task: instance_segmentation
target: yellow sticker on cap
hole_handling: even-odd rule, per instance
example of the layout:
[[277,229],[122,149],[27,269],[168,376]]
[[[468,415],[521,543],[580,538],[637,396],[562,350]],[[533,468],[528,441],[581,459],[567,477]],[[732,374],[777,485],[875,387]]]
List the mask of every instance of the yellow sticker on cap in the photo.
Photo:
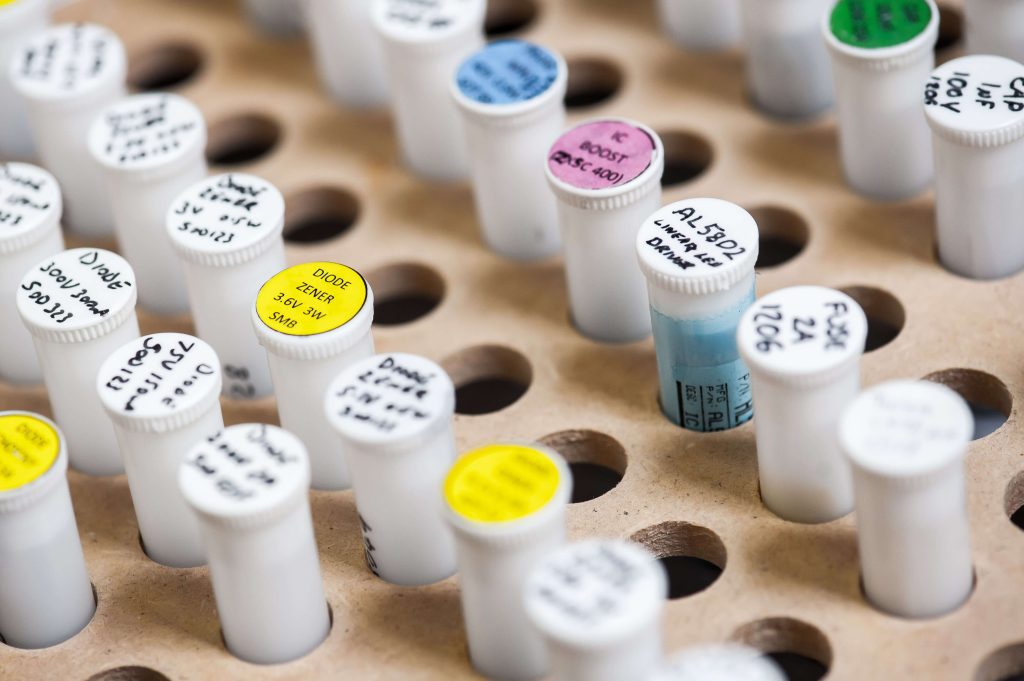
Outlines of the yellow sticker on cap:
[[19,0],[0,0],[0,7],[13,4]]
[[560,483],[560,471],[549,456],[538,450],[525,446],[503,444],[487,446],[473,451],[460,458],[451,469],[445,481],[445,496],[448,504],[455,512],[468,520],[485,523],[497,523],[517,520],[538,511],[552,500]]
[[40,419],[24,414],[0,415],[0,491],[13,490],[28,484],[39,478],[49,470],[57,459],[60,451],[60,439],[58,433],[51,425]]
[[328,332],[338,328],[350,321],[360,312],[367,300],[367,284],[359,272],[342,264],[329,262],[313,262],[294,266],[279,273],[265,283],[256,297],[256,311],[263,323],[275,331],[294,336],[309,336]]

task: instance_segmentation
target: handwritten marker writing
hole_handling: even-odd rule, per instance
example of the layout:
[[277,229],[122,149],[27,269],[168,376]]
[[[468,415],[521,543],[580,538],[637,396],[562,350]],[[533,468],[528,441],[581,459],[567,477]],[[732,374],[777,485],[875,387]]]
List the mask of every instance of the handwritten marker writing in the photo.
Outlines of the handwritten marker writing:
[[549,658],[543,638],[528,619],[523,599],[524,582],[537,563],[564,543],[566,508],[571,495],[572,479],[567,463],[558,454],[538,445],[498,444],[475,449],[463,455],[450,470],[444,484],[444,514],[455,533],[462,606],[472,665],[484,676],[512,681],[538,678],[549,671]]
[[373,296],[369,286],[357,271],[339,263],[315,262],[293,266],[273,276],[260,288],[253,307],[251,321],[259,341],[266,351],[282,426],[300,438],[308,452],[312,474],[312,486],[317,489],[345,489],[351,485],[348,463],[338,445],[337,435],[324,412],[324,399],[332,380],[349,365],[372,355],[374,350],[371,328],[373,317]]
[[686,49],[696,51],[719,51],[734,48],[740,43],[742,31],[739,0],[658,0],[659,15],[663,29],[677,44]]
[[935,159],[935,198],[939,258],[947,268],[960,275],[977,279],[992,279],[1008,276],[1024,269],[1024,233],[1020,216],[1024,214],[1024,166],[1019,161],[1024,152],[1024,65],[1002,57],[990,56],[967,56],[947,62],[934,71],[924,89],[924,108],[932,130]]
[[36,153],[32,141],[27,113],[16,95],[5,67],[27,36],[44,30],[50,19],[50,0],[18,0],[13,2],[0,3],[0,101],[5,103],[0,109],[0,157],[8,157],[28,159]]
[[655,557],[638,545],[618,540],[590,540],[565,546],[545,558],[534,568],[526,582],[524,592],[526,610],[532,622],[548,641],[554,677],[560,681],[620,681],[624,679],[646,679],[657,669],[662,657],[662,612],[668,593],[666,570]]
[[468,153],[460,115],[449,93],[450,83],[460,63],[483,45],[483,25],[486,0],[372,0],[373,24],[381,40],[391,92],[391,104],[403,157],[410,169],[425,179],[440,181],[463,180],[469,173]]
[[647,281],[659,376],[661,409],[676,424],[695,431],[719,431],[739,426],[753,416],[749,372],[736,347],[736,331],[741,315],[752,304],[755,294],[754,268],[759,248],[757,225],[751,215],[738,206],[722,200],[705,198],[680,201],[659,209],[644,222],[634,241],[640,267]]
[[622,255],[631,253],[637,232],[644,219],[661,205],[661,182],[664,166],[664,152],[661,140],[653,130],[641,124],[621,119],[601,119],[582,123],[563,134],[549,150],[546,171],[549,184],[558,202],[558,216],[565,247],[565,264],[571,314],[576,327],[585,335],[599,341],[622,342],[640,340],[651,333],[650,318],[646,311],[648,302],[642,274],[634,261]]
[[565,126],[564,96],[567,82],[567,67],[561,56],[538,45],[519,40],[504,40],[491,43],[462,62],[452,81],[452,94],[462,114],[470,152],[470,162],[476,207],[485,242],[498,254],[512,259],[531,260],[556,255],[561,245],[555,201],[540,170],[548,150]]
[[0,291],[7,292],[0,299],[0,326],[3,330],[4,348],[0,355],[0,379],[19,384],[37,383],[42,381],[42,374],[31,336],[20,320],[15,297],[9,293],[16,291],[24,274],[42,259],[64,250],[63,236],[60,230],[62,202],[60,189],[54,177],[44,170],[32,165],[16,163],[0,163]]
[[206,128],[203,116],[193,104],[184,98],[169,94],[143,94],[130,97],[105,109],[93,125],[89,134],[89,147],[96,162],[102,167],[113,212],[118,242],[122,250],[139,271],[139,299],[144,308],[162,314],[179,314],[189,310],[182,265],[171,253],[170,241],[166,229],[166,214],[173,200],[182,192],[206,176],[207,170],[205,156]]
[[1002,56],[1020,62],[1024,62],[1024,45],[1020,38],[1020,27],[1024,25],[1024,4],[1018,0],[966,0],[963,7],[966,21],[965,35],[968,52],[974,54],[988,54]]
[[215,349],[223,364],[223,391],[225,396],[242,399],[264,397],[273,391],[265,352],[252,332],[250,318],[254,298],[261,285],[286,266],[282,233],[284,221],[284,200],[277,188],[262,178],[240,173],[229,173],[208,178],[188,188],[171,203],[166,219],[170,241],[181,262],[185,274],[193,320],[198,334]]
[[760,490],[763,501],[776,515],[793,522],[816,523],[834,520],[853,510],[853,491],[848,463],[839,448],[836,432],[842,412],[860,391],[860,362],[867,336],[867,320],[861,307],[845,293],[822,287],[803,286],[779,290],[759,299],[746,310],[739,324],[737,343],[740,354],[749,368],[753,392]]
[[304,25],[303,6],[303,0],[244,0],[244,6],[248,19],[260,30],[270,35],[282,38],[288,37],[301,33]]
[[697,647],[685,650],[672,656],[663,667],[650,681],[786,681],[786,677],[776,664],[759,651],[736,644],[723,644]]
[[853,469],[862,582],[866,596],[877,608],[901,617],[921,618],[940,616],[960,606],[970,594],[973,578],[966,504],[964,457],[973,432],[973,418],[965,401],[950,388],[926,381],[891,381],[864,391],[847,409],[840,424],[839,439]]
[[185,455],[195,443],[222,430],[224,425],[219,402],[221,378],[220,363],[213,349],[202,340],[180,333],[161,333],[133,340],[110,355],[101,367],[96,380],[98,394],[112,422],[119,442],[141,536],[147,555],[159,563],[173,567],[201,566],[205,560],[198,524],[175,483],[177,473]]
[[124,470],[113,428],[96,395],[95,380],[101,365],[113,351],[140,335],[135,311],[136,289],[133,270],[125,260],[116,254],[100,249],[80,248],[65,251],[40,261],[25,274],[17,289],[17,306],[22,322],[32,335],[55,418],[66,437],[71,464],[76,470],[93,475],[117,475]]
[[234,425],[196,445],[186,456],[177,479],[182,493],[199,518],[221,627],[227,648],[240,659],[259,664],[276,664],[294,660],[310,652],[326,638],[330,624],[308,498],[310,476],[308,458],[301,442],[287,431],[266,424]]
[[338,2],[334,0],[307,0],[308,29],[321,83],[334,99],[342,105],[360,108],[384,106],[388,100],[387,78],[384,66],[383,51],[371,21],[371,3],[367,1],[351,2]]
[[401,585],[433,584],[455,572],[454,540],[440,513],[442,481],[456,458],[453,428],[454,386],[442,368],[427,359],[409,354],[380,354],[355,362],[340,373],[328,388],[325,405],[327,417],[337,432],[350,470],[362,528],[367,566],[384,580]]
[[16,52],[9,64],[9,77],[29,115],[29,123],[42,163],[59,180],[65,199],[65,225],[71,230],[90,237],[109,236],[113,233],[111,208],[105,194],[101,175],[96,172],[87,141],[89,127],[104,108],[125,96],[127,63],[124,48],[119,38],[110,30],[94,24],[61,24],[33,37]]

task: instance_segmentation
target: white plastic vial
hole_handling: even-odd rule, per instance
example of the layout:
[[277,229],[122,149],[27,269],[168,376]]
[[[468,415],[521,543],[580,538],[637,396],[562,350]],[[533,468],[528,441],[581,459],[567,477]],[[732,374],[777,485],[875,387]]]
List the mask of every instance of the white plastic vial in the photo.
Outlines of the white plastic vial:
[[9,76],[29,116],[29,122],[42,164],[59,180],[65,199],[64,223],[70,230],[89,237],[106,237],[113,234],[112,214],[100,174],[96,172],[87,141],[90,126],[104,108],[126,96],[127,61],[123,44],[112,31],[96,24],[61,24],[35,36],[15,53],[9,64]]
[[142,540],[147,556],[160,563],[172,567],[193,567],[206,563],[197,520],[187,506],[175,481],[184,456],[196,443],[221,431],[224,426],[219,400],[221,379],[220,363],[212,347],[197,338],[179,333],[160,333],[132,340],[109,356],[98,373],[96,383],[98,394],[113,424],[120,448]]
[[172,202],[166,217],[167,233],[184,270],[193,321],[198,335],[215,349],[223,365],[223,392],[226,397],[241,399],[259,398],[271,394],[272,386],[266,356],[251,328],[251,311],[259,286],[286,267],[283,233],[285,203],[276,186],[261,178],[241,173],[230,173],[210,177],[188,188]]
[[664,148],[658,135],[648,127],[630,120],[610,118],[587,121],[564,133],[549,150],[546,168],[548,182],[558,202],[558,216],[564,244],[566,273],[571,317],[577,329],[590,338],[605,342],[628,342],[642,339],[651,334],[648,301],[642,274],[633,259],[622,256],[631,252],[639,228],[645,219],[661,205],[661,183],[664,167]]
[[321,83],[333,98],[342,105],[360,108],[384,107],[388,101],[388,88],[382,48],[371,21],[371,0],[307,0],[308,31]]
[[739,206],[717,199],[697,198],[672,203],[654,212],[643,224],[634,240],[639,266],[647,281],[659,377],[661,409],[667,418],[686,429],[705,432],[727,430],[747,422],[753,414],[749,372],[737,349],[736,332],[741,316],[755,299],[755,265],[759,251],[758,228],[752,216]]
[[738,46],[741,41],[742,27],[740,15],[740,0],[658,0],[658,9],[662,28],[677,44],[685,49],[700,52],[710,52],[727,50]]
[[968,52],[974,54],[991,54],[1005,57],[1024,63],[1024,43],[1021,39],[1021,28],[1024,24],[1024,3],[1020,0],[965,0],[964,9],[966,28],[965,35]]
[[757,650],[736,644],[726,644],[697,647],[685,650],[672,656],[663,667],[650,681],[786,681],[786,676],[776,664]]
[[13,55],[26,37],[45,29],[50,20],[50,0],[9,0],[0,4],[0,101],[5,103],[0,109],[0,157],[30,159],[37,153],[32,141],[27,112],[12,86],[6,67]]
[[8,645],[20,648],[41,648],[55,645],[72,637],[87,625],[95,610],[95,601],[85,563],[71,501],[66,474],[68,463],[66,448],[61,433],[53,423],[41,416],[26,412],[0,412],[0,566],[0,633]]
[[638,545],[620,540],[589,540],[563,547],[539,562],[529,575],[524,588],[524,600],[527,613],[535,627],[545,636],[551,656],[553,675],[559,681],[621,681],[627,679],[645,680],[657,670],[662,658],[662,613],[668,593],[668,581],[665,569],[655,557]]
[[762,111],[774,117],[795,119],[808,118],[825,112],[833,104],[833,87],[828,54],[820,27],[823,16],[827,14],[834,0],[741,0],[741,10],[745,37],[747,84],[754,102]]
[[866,316],[856,301],[840,291],[816,286],[802,286],[778,290],[759,299],[745,312],[739,324],[737,338],[739,352],[750,371],[755,418],[760,493],[764,502],[773,513],[790,522],[812,523],[829,522],[853,511],[853,492],[849,466],[839,447],[836,433],[842,412],[860,391],[860,359],[864,351],[868,327]]
[[853,468],[862,582],[867,599],[882,611],[901,617],[922,618],[944,615],[964,603],[972,591],[973,575],[966,504],[964,457],[973,432],[973,418],[966,402],[950,388],[926,381],[891,381],[865,391],[847,409],[840,424],[839,440]]
[[113,212],[115,229],[121,250],[142,275],[139,281],[140,304],[157,314],[178,314],[188,312],[188,300],[182,266],[177,258],[173,257],[166,227],[167,210],[176,197],[206,176],[207,168],[205,156],[206,126],[201,112],[187,99],[171,94],[140,94],[128,98],[104,110],[89,132],[89,148],[96,162],[102,167]]
[[453,425],[455,394],[453,383],[443,369],[433,362],[413,354],[378,354],[350,365],[339,374],[327,390],[325,405],[327,417],[339,435],[341,447],[348,464],[363,534],[367,567],[385,581],[406,586],[429,584],[450,577],[455,571],[454,539],[440,513],[442,481],[456,459]]
[[450,94],[450,84],[459,65],[484,44],[483,25],[486,0],[371,0],[374,26],[381,41],[391,94],[391,105],[401,149],[406,164],[413,172],[427,180],[445,182],[462,180],[469,175],[468,152],[460,115]]
[[375,354],[371,328],[373,318],[373,294],[362,275],[352,268],[334,262],[313,262],[293,266],[273,276],[260,288],[251,313],[251,321],[259,341],[266,351],[282,427],[298,436],[308,452],[314,489],[342,490],[351,486],[348,464],[338,445],[337,435],[324,411],[324,400],[332,380],[349,365]]
[[560,455],[539,445],[499,444],[478,448],[463,455],[450,470],[444,484],[444,514],[455,533],[462,606],[471,663],[485,677],[513,681],[539,678],[549,671],[549,657],[543,637],[530,622],[523,599],[523,590],[529,573],[542,559],[564,544],[566,529],[566,508],[571,495],[572,481],[569,467]]
[[0,327],[3,331],[3,350],[0,354],[0,379],[14,384],[28,384],[42,382],[42,374],[31,337],[21,321],[17,308],[15,292],[24,274],[41,260],[65,249],[60,226],[62,203],[60,188],[54,177],[44,170],[32,165],[17,163],[0,163],[0,293]]
[[112,425],[96,395],[96,377],[103,362],[118,348],[140,335],[135,306],[137,297],[134,272],[128,263],[117,254],[100,249],[80,248],[63,251],[36,264],[24,276],[17,290],[17,306],[22,321],[32,335],[55,419],[66,437],[71,466],[81,472],[93,475],[116,475],[125,471]]
[[567,83],[567,66],[561,56],[538,45],[520,40],[504,40],[491,43],[462,63],[452,82],[452,94],[462,113],[469,148],[471,173],[478,218],[486,244],[501,256],[517,260],[536,260],[556,255],[561,248],[556,203],[539,168],[543,165],[548,149],[564,128],[566,118],[564,99]]
[[1024,188],[1024,165],[1019,162],[1024,153],[1024,66],[1006,58],[986,55],[963,57],[947,62],[934,71],[924,90],[925,113],[932,130],[935,161],[935,189],[938,253],[943,266],[958,274],[975,279],[994,279],[1008,276],[1024,269]]
[[305,656],[320,644],[330,631],[330,617],[324,590],[308,498],[310,474],[305,448],[296,437],[277,427],[260,424],[234,425],[196,445],[186,456],[178,476],[181,493],[198,516],[208,559],[210,576],[224,640],[230,652],[245,661],[258,664],[279,664]]
[[283,38],[293,37],[301,33],[304,27],[303,0],[244,0],[244,6],[248,19],[260,30],[272,36]]

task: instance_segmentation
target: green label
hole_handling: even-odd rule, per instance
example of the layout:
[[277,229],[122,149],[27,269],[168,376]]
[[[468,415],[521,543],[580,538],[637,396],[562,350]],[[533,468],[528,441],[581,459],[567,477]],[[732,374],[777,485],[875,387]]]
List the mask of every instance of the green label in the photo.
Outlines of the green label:
[[871,49],[891,47],[910,41],[925,30],[932,18],[932,10],[924,0],[840,0],[833,9],[830,21],[830,27],[833,34],[839,41],[855,47]]

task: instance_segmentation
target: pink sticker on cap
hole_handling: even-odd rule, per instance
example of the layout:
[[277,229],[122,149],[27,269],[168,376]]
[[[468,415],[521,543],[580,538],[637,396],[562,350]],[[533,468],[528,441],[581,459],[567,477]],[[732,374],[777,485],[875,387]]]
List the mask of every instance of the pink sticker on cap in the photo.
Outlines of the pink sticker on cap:
[[570,130],[557,140],[550,151],[548,165],[554,176],[573,187],[590,190],[599,190],[623,185],[637,178],[650,166],[655,153],[656,145],[648,132],[622,121],[599,121],[581,125]]

